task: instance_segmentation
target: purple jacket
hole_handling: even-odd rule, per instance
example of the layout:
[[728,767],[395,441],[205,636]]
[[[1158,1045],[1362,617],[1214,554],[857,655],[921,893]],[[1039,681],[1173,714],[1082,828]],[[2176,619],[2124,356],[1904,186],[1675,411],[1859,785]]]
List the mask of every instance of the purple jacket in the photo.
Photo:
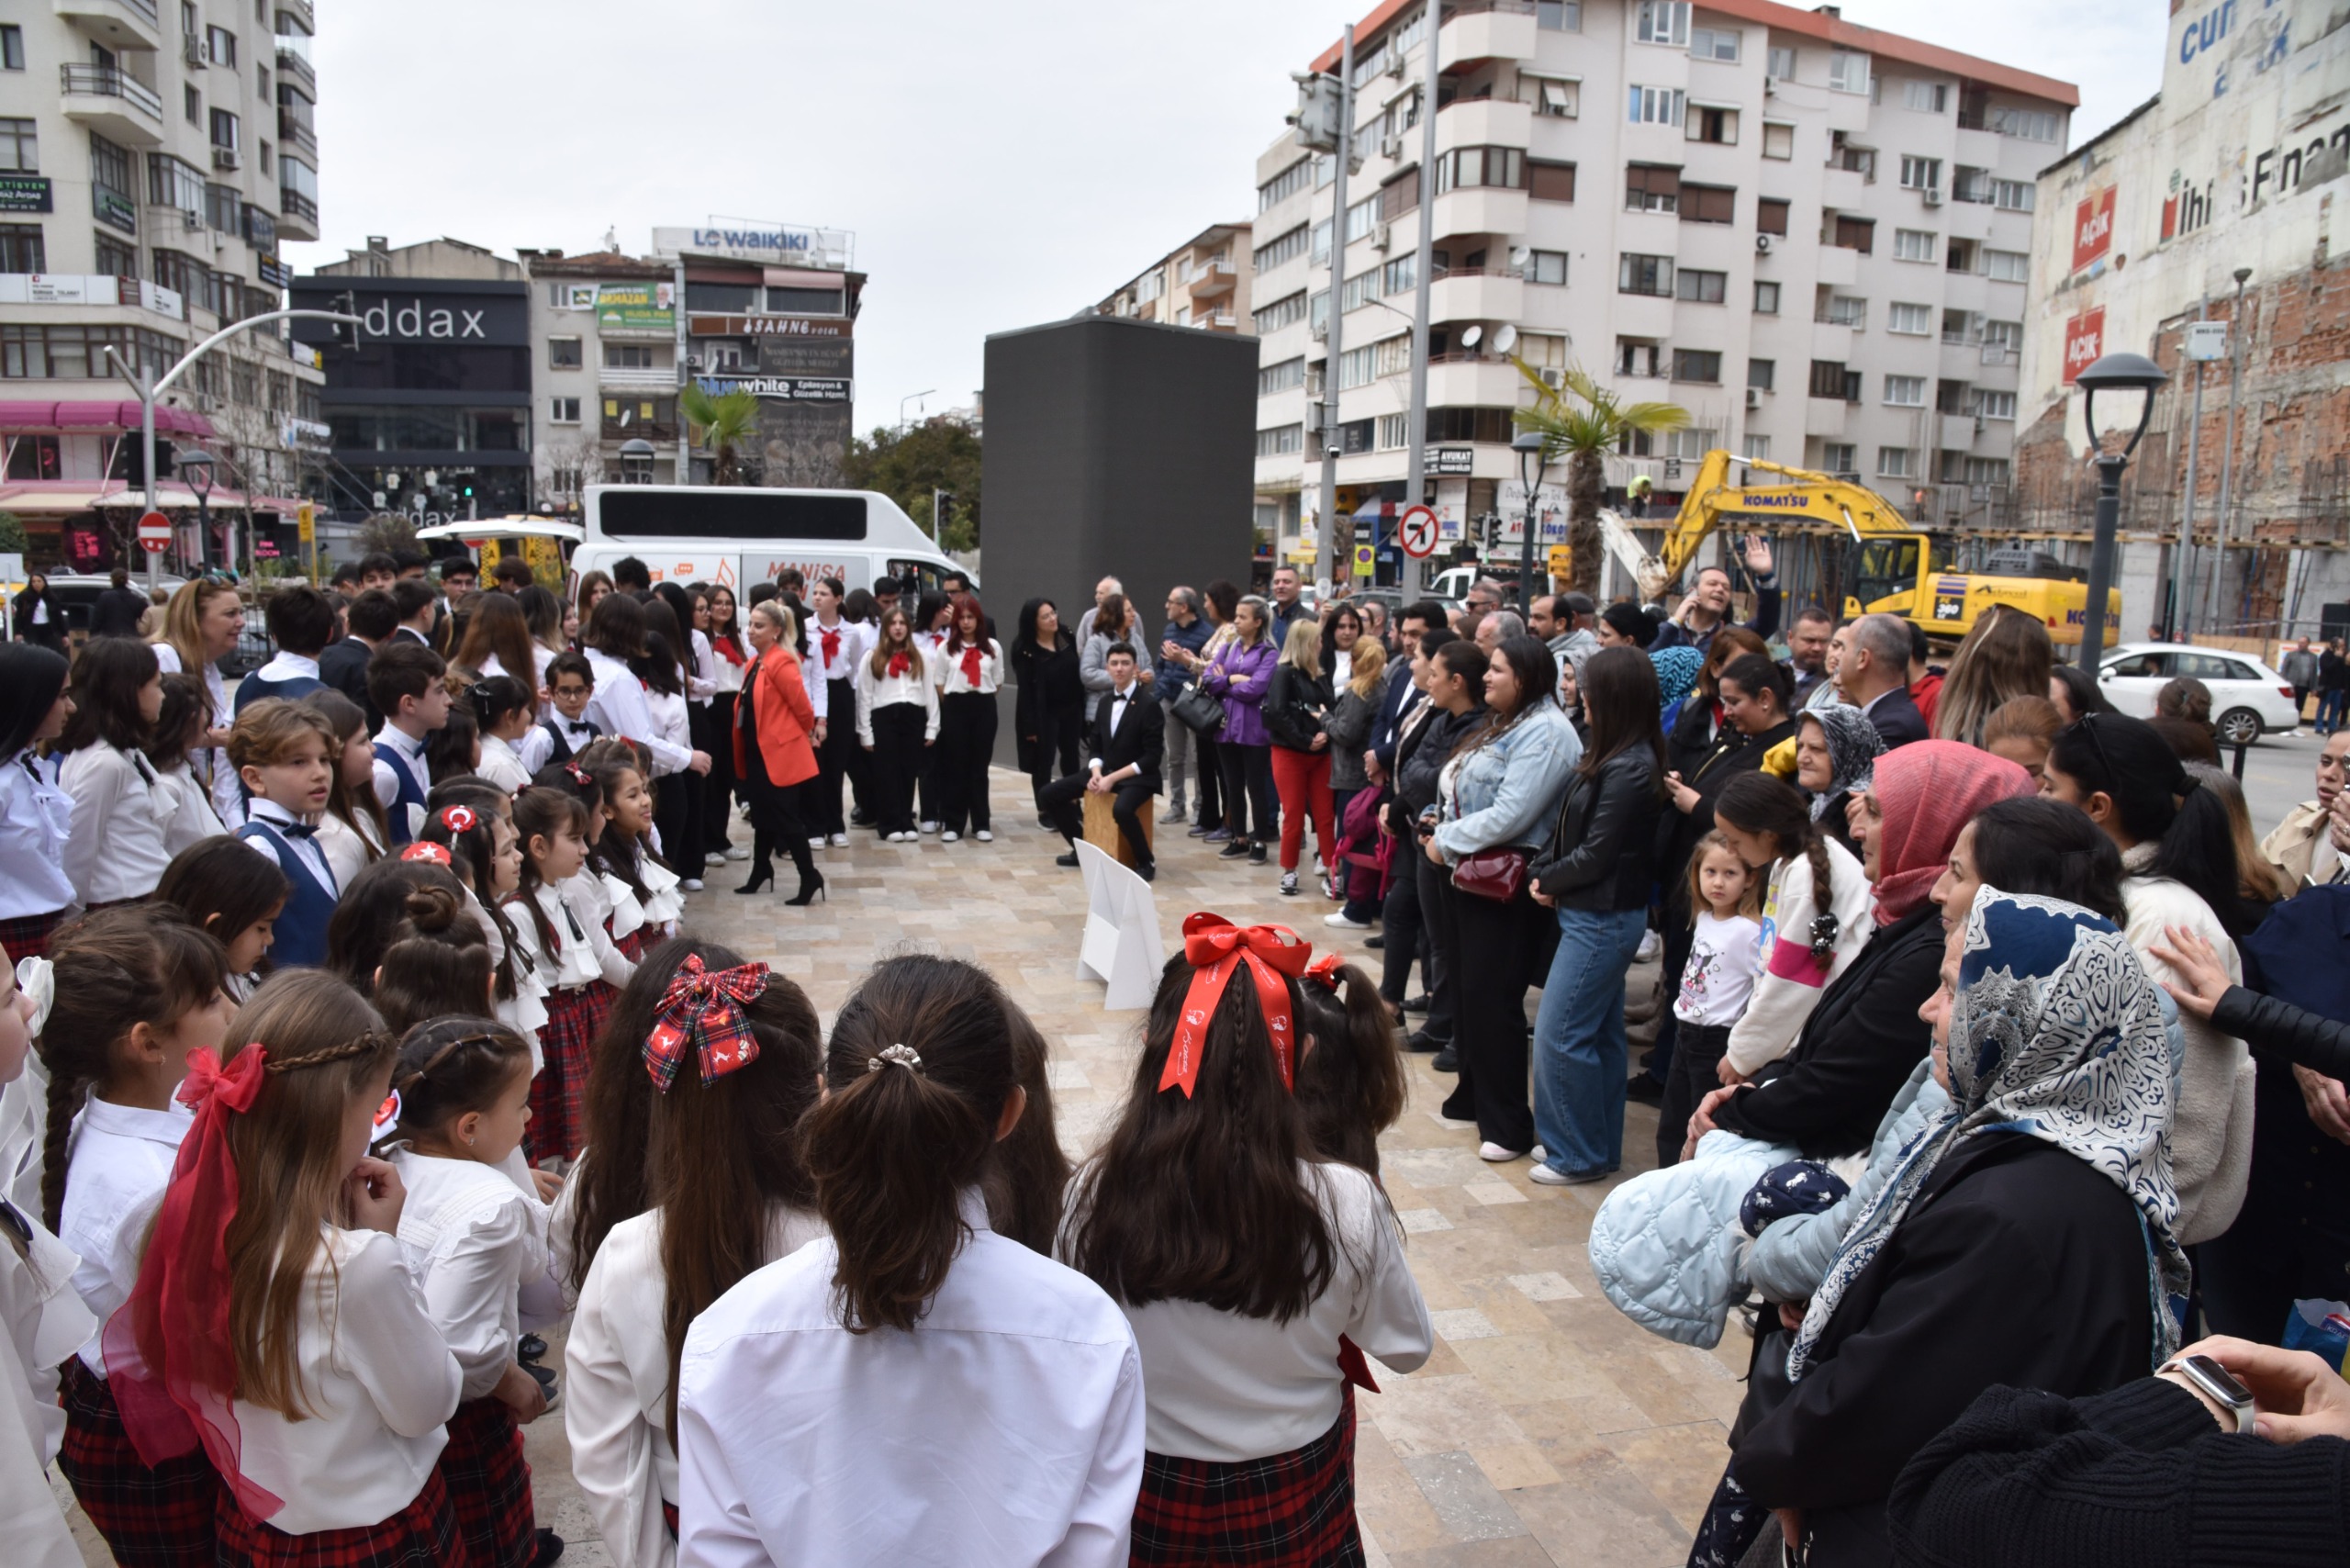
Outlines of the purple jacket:
[[[1226,721],[1218,739],[1241,745],[1267,745],[1270,739],[1260,712],[1279,655],[1270,641],[1261,641],[1250,648],[1230,647],[1202,672],[1202,684],[1225,701]],[[1236,685],[1233,678],[1246,678]]]

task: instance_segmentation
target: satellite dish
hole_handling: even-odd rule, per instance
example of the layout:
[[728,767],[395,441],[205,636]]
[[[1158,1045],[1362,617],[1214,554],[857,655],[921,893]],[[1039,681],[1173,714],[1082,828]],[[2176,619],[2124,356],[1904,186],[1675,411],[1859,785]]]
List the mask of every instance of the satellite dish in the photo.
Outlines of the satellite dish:
[[1497,353],[1507,354],[1514,349],[1518,337],[1517,330],[1512,325],[1505,324],[1497,329],[1494,336],[1493,347]]
[[1483,338],[1483,330],[1482,326],[1472,325],[1463,330],[1459,340],[1462,349],[1474,350]]

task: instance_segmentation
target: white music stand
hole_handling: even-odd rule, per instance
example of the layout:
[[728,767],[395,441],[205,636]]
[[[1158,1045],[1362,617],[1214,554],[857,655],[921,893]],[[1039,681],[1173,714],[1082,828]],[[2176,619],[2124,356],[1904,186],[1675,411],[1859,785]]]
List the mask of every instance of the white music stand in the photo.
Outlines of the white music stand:
[[1112,1011],[1147,1009],[1155,995],[1164,958],[1152,889],[1141,878],[1095,846],[1081,840],[1075,845],[1088,894],[1088,913],[1078,962],[1079,978],[1098,980],[1105,983],[1104,1007]]

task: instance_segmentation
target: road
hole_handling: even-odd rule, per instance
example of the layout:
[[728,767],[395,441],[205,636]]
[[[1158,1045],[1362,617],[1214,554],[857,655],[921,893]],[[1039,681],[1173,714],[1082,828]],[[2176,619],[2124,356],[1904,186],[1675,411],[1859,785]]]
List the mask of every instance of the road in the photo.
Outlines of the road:
[[[2314,768],[2323,741],[2311,731],[2295,736],[2269,735],[2251,747],[2246,755],[2243,782],[2255,836],[2265,837],[2294,804],[2314,798]],[[2223,764],[2232,765],[2232,751],[2222,748]]]

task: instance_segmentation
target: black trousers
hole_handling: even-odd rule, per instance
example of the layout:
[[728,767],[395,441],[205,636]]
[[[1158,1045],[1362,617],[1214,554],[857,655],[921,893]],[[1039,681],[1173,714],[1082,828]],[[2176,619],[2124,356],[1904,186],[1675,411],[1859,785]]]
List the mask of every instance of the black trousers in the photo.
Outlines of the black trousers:
[[807,825],[811,835],[828,835],[846,832],[842,808],[842,783],[853,767],[863,770],[863,755],[856,733],[855,695],[852,681],[835,678],[827,683],[827,736],[817,754],[818,777],[800,787],[807,793]]
[[655,818],[664,858],[681,879],[699,879],[705,854],[698,834],[700,831],[699,788],[702,777],[688,770],[662,776],[655,784]]
[[1438,921],[1452,932],[1451,949],[1457,955],[1454,1048],[1459,1063],[1456,1087],[1441,1109],[1446,1117],[1476,1122],[1482,1138],[1519,1153],[1533,1148],[1536,1139],[1529,1098],[1529,1048],[1524,1002],[1547,923],[1556,924],[1550,913],[1524,894],[1505,904],[1453,890],[1447,876],[1439,884]]
[[1035,718],[1037,729],[1034,739],[1021,742],[1022,759],[1031,777],[1033,796],[1040,811],[1045,810],[1045,790],[1053,781],[1076,772],[1084,726],[1082,707],[1058,711],[1040,707]]
[[711,699],[708,726],[711,738],[707,747],[713,764],[704,785],[705,845],[711,854],[722,854],[728,846],[729,818],[736,794],[737,780],[735,777],[732,745],[736,692],[717,692]]
[[[1154,864],[1155,859],[1141,819],[1158,792],[1157,786],[1130,779],[1116,786],[1113,800],[1113,814],[1139,867]],[[1046,786],[1043,806],[1053,817],[1057,828],[1073,847],[1082,836],[1081,802],[1090,775],[1070,774]]]
[[805,823],[800,807],[805,786],[778,787],[769,782],[763,758],[755,743],[746,747],[746,769],[739,784],[749,806],[754,836],[754,878],[768,870],[774,852],[780,847],[792,860],[803,884],[813,882],[818,875],[809,844],[813,830]]
[[[1194,733],[1194,764],[1195,812],[1192,820],[1196,823],[1215,824],[1224,822],[1222,778],[1219,745],[1211,735]],[[1169,714],[1169,722],[1179,722]]]
[[938,781],[938,820],[945,830],[958,833],[990,829],[988,774],[998,730],[997,703],[993,693],[959,692],[942,696],[940,734],[934,750]]
[[1410,857],[1423,948],[1423,977],[1431,1005],[1423,1026],[1429,1040],[1449,1044],[1456,1037],[1459,959],[1453,927],[1440,917],[1443,899],[1453,896],[1447,868],[1427,861],[1423,847],[1415,841],[1398,851]]
[[[1395,846],[1399,862],[1382,910],[1381,921],[1382,935],[1381,996],[1392,1005],[1398,1005],[1407,998],[1411,969],[1421,949],[1425,930],[1419,894],[1419,879],[1415,863],[1399,858],[1413,852],[1414,846],[1401,842]],[[1424,856],[1414,856],[1417,864],[1426,864]]]
[[1721,1086],[1717,1073],[1730,1033],[1729,1025],[1705,1025],[1679,1023],[1660,1113],[1656,1141],[1659,1169],[1678,1163],[1687,1135],[1688,1123],[1704,1096]]
[[1681,1026],[1671,1007],[1671,1000],[1678,995],[1680,980],[1694,944],[1694,923],[1684,902],[1668,893],[1662,903],[1662,994],[1666,1000],[1653,1045],[1646,1063],[1646,1070],[1659,1084],[1669,1088],[1673,1081],[1673,1068]]
[[1270,744],[1244,745],[1227,741],[1219,742],[1217,750],[1222,777],[1225,824],[1235,838],[1270,845],[1279,834],[1278,798],[1272,773]]
[[913,812],[916,784],[923,756],[927,714],[923,704],[899,701],[874,709],[870,717],[875,744],[870,753],[872,808],[876,827],[884,834],[914,831],[917,825]]

